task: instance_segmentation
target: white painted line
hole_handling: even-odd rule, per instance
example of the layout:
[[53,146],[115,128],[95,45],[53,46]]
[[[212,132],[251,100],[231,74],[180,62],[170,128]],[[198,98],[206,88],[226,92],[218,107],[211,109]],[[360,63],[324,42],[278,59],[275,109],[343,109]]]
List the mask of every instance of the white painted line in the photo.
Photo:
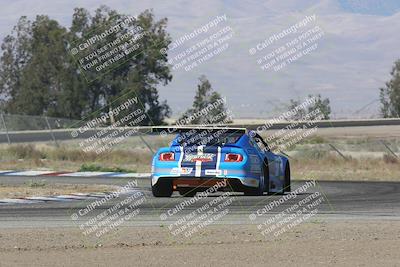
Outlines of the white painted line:
[[54,171],[20,171],[21,172],[17,171],[18,172],[6,173],[3,175],[10,176],[37,176],[52,173],[54,173]]
[[27,197],[24,199],[31,200],[47,201],[66,201],[63,199],[59,199],[55,197],[46,197],[34,196],[32,197]]
[[40,203],[41,201],[32,200],[22,199],[0,199],[0,202],[12,203],[25,204]]
[[97,193],[75,193],[66,195],[52,196],[33,196],[24,198],[8,199],[0,199],[0,205],[13,204],[27,204],[42,203],[48,201],[64,202],[78,200],[86,200],[103,198],[108,195],[106,194],[108,193],[99,192]]
[[73,172],[71,173],[66,173],[58,175],[59,176],[63,176],[80,177],[84,177],[99,176],[103,176],[114,173],[115,172]]
[[1,169],[0,174],[4,174],[10,172],[16,172],[13,170],[2,170]]
[[80,196],[70,195],[61,195],[59,196],[54,196],[58,199],[70,199],[83,200],[88,199],[88,198]]
[[115,173],[117,174],[113,174],[108,177],[130,177],[134,178],[149,177],[151,176],[151,173]]
[[[54,174],[54,176],[74,177],[115,177],[136,178],[147,178],[151,176],[151,173],[129,173],[107,172],[69,172],[71,173]],[[1,169],[0,174],[0,175],[13,176],[39,176],[47,174],[58,173],[57,171],[37,171],[33,170],[29,171],[2,170]],[[50,180],[53,176],[49,176],[45,178],[50,178]]]
[[136,173],[136,177],[150,177],[151,175],[151,173]]
[[89,193],[71,193],[71,195],[84,196],[89,196]]
[[88,195],[90,194],[80,193],[71,193],[70,195],[74,196],[83,197],[86,199],[97,199],[100,197],[92,196]]
[[90,197],[103,198],[109,194],[103,193],[90,193],[89,195]]

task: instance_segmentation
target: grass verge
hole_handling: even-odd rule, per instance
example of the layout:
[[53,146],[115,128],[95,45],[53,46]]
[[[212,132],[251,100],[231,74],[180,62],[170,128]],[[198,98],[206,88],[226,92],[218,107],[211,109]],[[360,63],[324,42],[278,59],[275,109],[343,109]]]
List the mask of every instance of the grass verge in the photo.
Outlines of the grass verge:
[[[297,179],[339,180],[384,181],[400,181],[400,160],[389,153],[381,141],[373,139],[354,138],[330,139],[326,137],[313,136],[301,142],[287,152],[292,157],[290,158],[292,178]],[[107,153],[99,155],[90,152],[84,153],[77,143],[72,141],[62,142],[58,148],[50,143],[20,144],[12,145],[0,145],[0,170],[30,170],[47,169],[59,171],[95,171],[118,172],[150,172],[152,154],[140,140],[132,138],[125,143],[117,146]],[[169,138],[147,137],[147,142],[154,148],[168,145]],[[396,154],[400,149],[400,142],[396,139],[388,139],[384,141]],[[328,145],[333,143],[336,148],[347,157],[343,158]]]

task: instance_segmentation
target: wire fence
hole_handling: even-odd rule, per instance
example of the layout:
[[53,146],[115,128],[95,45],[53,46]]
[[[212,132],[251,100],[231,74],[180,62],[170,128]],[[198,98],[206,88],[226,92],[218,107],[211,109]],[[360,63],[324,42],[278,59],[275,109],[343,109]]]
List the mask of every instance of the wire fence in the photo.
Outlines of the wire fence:
[[0,114],[0,132],[24,131],[47,130],[73,128],[78,126],[82,121],[62,118],[58,118],[42,116],[17,115],[4,114]]
[[[84,121],[42,116],[0,114],[0,143],[17,144],[15,143],[49,141],[58,146],[60,141],[67,140],[74,140],[71,136],[71,131],[83,125]],[[302,142],[290,150],[286,151],[289,155],[300,154],[307,157],[318,157],[319,153],[332,153],[344,159],[363,157],[380,157],[385,154],[395,158],[400,158],[400,138],[384,138],[386,139],[376,137],[363,140],[359,138],[353,139],[344,138],[342,139],[328,139],[317,142]],[[91,129],[91,131],[87,132],[87,136],[80,136],[80,138],[87,138],[96,133],[100,129]],[[146,137],[147,140],[152,139],[153,147],[158,145],[157,136]],[[135,137],[140,139],[139,143],[145,143],[142,136],[140,135]]]

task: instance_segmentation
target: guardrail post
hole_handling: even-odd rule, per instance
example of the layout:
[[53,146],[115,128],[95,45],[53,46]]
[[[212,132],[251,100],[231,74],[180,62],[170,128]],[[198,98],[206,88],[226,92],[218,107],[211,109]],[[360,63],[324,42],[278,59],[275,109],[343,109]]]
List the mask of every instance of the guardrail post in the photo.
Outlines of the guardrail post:
[[347,160],[347,158],[348,157],[344,156],[344,154],[343,154],[335,147],[331,144],[329,143],[328,145],[333,149],[342,157]]
[[45,118],[48,128],[50,132],[50,134],[54,142],[57,147],[60,145],[58,144],[53,132],[49,122],[47,116],[43,117]]
[[392,155],[396,158],[398,158],[398,157],[390,147],[382,140],[380,140],[380,141]]
[[289,158],[290,159],[291,159],[293,158],[286,153],[281,150],[278,152]]
[[4,115],[5,114],[1,113],[1,119],[5,128],[6,132],[7,140],[9,145],[11,144],[9,135],[6,123],[5,122]]
[[153,154],[155,154],[155,152],[146,141],[145,141],[140,132],[137,133],[137,134],[142,141],[148,148],[152,153]]

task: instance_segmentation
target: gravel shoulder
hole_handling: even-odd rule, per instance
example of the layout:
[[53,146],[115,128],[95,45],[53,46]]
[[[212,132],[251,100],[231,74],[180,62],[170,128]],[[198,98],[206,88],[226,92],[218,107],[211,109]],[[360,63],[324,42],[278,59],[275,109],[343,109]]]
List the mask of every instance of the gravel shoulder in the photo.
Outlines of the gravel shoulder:
[[184,265],[207,266],[272,266],[338,265],[343,266],[396,266],[400,261],[398,250],[400,243],[400,221],[311,221],[302,224],[275,238],[264,238],[254,225],[216,225],[210,226],[188,239],[177,238],[171,235],[167,227],[122,227],[101,239],[89,240],[76,228],[59,228],[25,229],[0,229],[0,250],[1,266],[164,266],[180,266]]
[[5,198],[16,198],[36,196],[53,196],[66,194],[77,193],[86,193],[103,192],[116,190],[118,188],[116,186],[108,185],[98,185],[94,184],[90,185],[78,184],[48,184],[44,182],[29,182],[25,184],[15,185],[10,185],[0,184],[0,199]]

